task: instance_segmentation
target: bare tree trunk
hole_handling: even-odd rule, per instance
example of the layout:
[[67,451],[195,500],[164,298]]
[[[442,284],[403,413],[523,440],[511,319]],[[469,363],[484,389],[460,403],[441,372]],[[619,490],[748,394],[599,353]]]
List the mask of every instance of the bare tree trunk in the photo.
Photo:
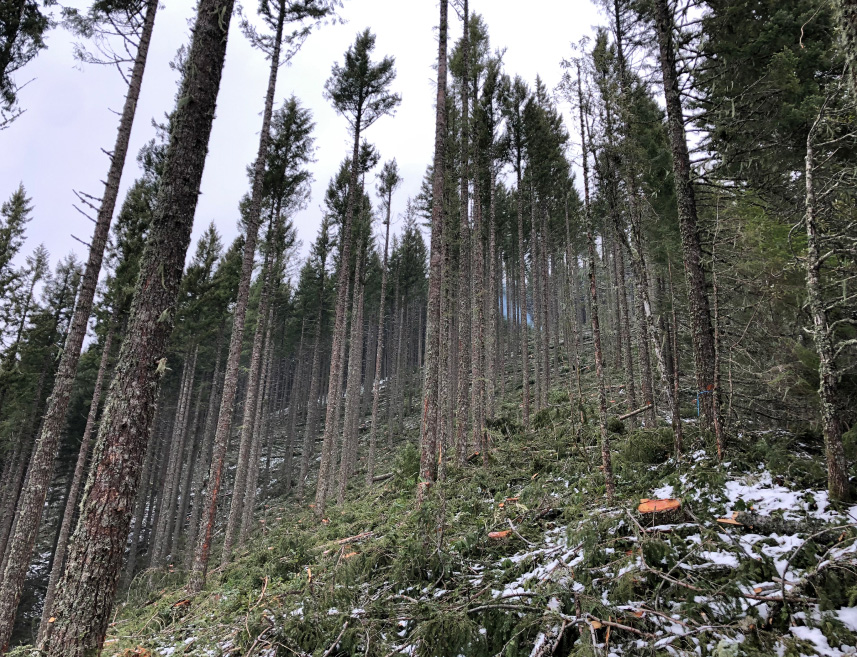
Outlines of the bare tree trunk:
[[[301,465],[298,483],[297,497],[302,500],[310,463],[316,431],[319,403],[321,368],[321,332],[323,293],[320,292],[318,316],[316,322],[310,387],[307,405],[307,414],[305,426],[303,447],[301,457]],[[320,289],[324,289],[324,280],[323,275],[320,285]]]
[[193,564],[193,559],[199,527],[199,522],[202,504],[202,495],[205,483],[204,478],[208,473],[211,463],[215,425],[218,412],[217,402],[220,397],[220,385],[222,338],[222,329],[218,332],[217,347],[217,353],[214,370],[209,388],[209,400],[203,432],[201,454],[200,458],[194,463],[193,498],[188,528],[188,535],[185,545],[185,569],[189,571]]
[[472,299],[472,315],[470,341],[471,355],[471,383],[472,387],[470,408],[472,412],[472,443],[481,454],[484,463],[487,457],[486,450],[484,428],[485,365],[484,322],[484,260],[482,237],[482,211],[477,172],[474,176],[474,201],[472,247],[472,259],[473,265],[469,292]]
[[302,381],[304,374],[305,340],[307,318],[304,315],[301,328],[301,335],[293,369],[293,374],[290,386],[288,401],[288,409],[289,417],[286,432],[286,442],[284,452],[284,458],[280,477],[285,495],[290,494],[292,486],[294,449],[296,430],[296,420],[303,392]]
[[588,264],[591,305],[590,313],[593,336],[598,387],[602,466],[604,472],[607,501],[611,504],[615,489],[607,423],[607,407],[604,378],[604,370],[598,309],[596,278],[596,253],[590,212],[589,189],[589,178],[586,115],[584,104],[580,71],[578,66],[578,87],[583,164],[585,225],[587,236],[589,260]]
[[[387,209],[385,239],[382,266],[382,276],[380,294],[378,326],[377,331],[377,341],[375,347],[375,370],[373,379],[372,400],[372,409],[369,442],[369,452],[367,460],[367,467],[366,482],[367,486],[372,484],[374,473],[376,442],[382,361],[384,350],[385,303],[387,291],[389,238],[391,217],[391,201],[392,189],[387,201]],[[390,403],[390,397],[391,389],[389,372],[387,378],[388,406]]]
[[93,301],[125,161],[159,0],[147,0],[146,13],[109,169],[75,309],[63,349],[47,411],[42,422],[42,428],[31,458],[27,483],[20,497],[18,522],[10,543],[0,591],[0,652],[7,650],[16,613],[37,535],[47,491],[53,476],[55,458],[66,421],[66,416]]
[[361,243],[355,275],[350,338],[350,349],[348,365],[342,447],[340,458],[340,471],[337,498],[338,503],[343,504],[348,480],[353,469],[357,449],[359,413],[361,397],[361,377],[363,358],[363,335],[364,331],[363,312],[365,285],[365,259],[366,245]]
[[[486,407],[485,412],[487,418],[493,419],[497,392],[496,379],[499,375],[503,379],[505,374],[499,366],[499,358],[503,350],[499,346],[498,309],[498,300],[500,295],[498,285],[498,253],[496,244],[495,171],[494,163],[489,160],[489,184],[488,245],[488,321],[485,354]],[[502,382],[499,390],[502,395]],[[500,279],[503,272],[500,268]]]
[[806,211],[805,220],[807,239],[807,251],[806,262],[808,303],[813,321],[813,337],[819,357],[819,391],[822,425],[825,442],[829,492],[832,499],[845,502],[850,496],[847,465],[842,440],[842,427],[839,420],[838,401],[838,386],[839,374],[836,370],[834,349],[831,337],[832,332],[822,296],[820,240],[819,236],[820,230],[816,216],[816,204],[814,184],[814,166],[813,139],[816,122],[808,134],[806,152]]
[[150,567],[161,567],[167,556],[171,534],[171,526],[173,521],[181,471],[184,446],[187,435],[188,420],[195,375],[195,370],[198,346],[194,348],[193,355],[186,358],[181,380],[178,408],[170,446],[168,462],[162,495],[161,509],[154,536],[153,556],[150,563]]
[[[246,313],[252,276],[261,212],[266,153],[270,137],[270,127],[279,65],[283,29],[284,11],[279,11],[277,32],[274,40],[261,130],[256,159],[254,163],[251,198],[247,216],[245,241],[242,260],[241,276],[233,314],[233,323],[227,359],[211,464],[205,492],[200,498],[205,500],[192,569],[187,588],[190,593],[199,592],[204,586],[210,557],[211,543],[231,426],[235,400]],[[230,13],[233,0],[221,0],[229,3]]]
[[179,97],[190,101],[179,104],[175,113],[156,207],[140,268],[127,334],[120,351],[96,443],[80,517],[69,548],[68,562],[57,590],[54,613],[57,618],[45,647],[46,657],[82,657],[101,650],[109,620],[151,426],[158,380],[165,365],[167,341],[173,326],[175,305],[189,241],[222,72],[233,0],[200,0],[187,66]]
[[691,167],[685,132],[683,112],[673,39],[673,17],[667,0],[654,0],[655,26],[658,37],[660,60],[668,118],[684,265],[688,290],[697,390],[700,394],[701,404],[705,422],[715,427],[718,455],[722,455],[725,440],[719,421],[715,421],[714,384],[714,337],[710,314],[697,221],[697,210],[694,190],[691,178]]
[[[133,528],[129,544],[128,556],[119,589],[127,589],[132,583],[135,571],[139,548],[140,538],[145,514],[150,505],[146,505],[151,497],[150,493],[154,487],[155,473],[157,472],[155,456],[160,450],[164,435],[158,426],[164,423],[158,419],[162,412],[162,393],[160,390],[156,404],[156,414],[153,423],[153,436],[147,448],[141,479],[141,486],[136,498],[133,522]],[[44,640],[48,628],[40,629],[40,642]],[[58,572],[62,574],[62,567]]]
[[464,53],[461,92],[462,113],[461,118],[461,161],[458,256],[457,305],[457,372],[454,445],[459,461],[464,461],[467,449],[467,427],[470,416],[471,359],[470,355],[471,347],[471,244],[469,210],[470,154],[469,119],[469,93],[470,81],[469,62],[470,56],[469,33],[469,15],[468,0],[463,0],[463,33],[460,50]]
[[358,178],[361,117],[356,117],[354,135],[346,216],[345,221],[341,229],[339,268],[329,376],[322,451],[315,501],[315,512],[319,518],[323,517],[326,505],[328,481],[334,473],[333,455],[338,429],[338,418],[342,388],[343,371],[345,366],[345,348],[347,324],[347,305],[354,218],[359,195]]
[[443,253],[443,231],[444,211],[443,204],[445,176],[445,149],[447,114],[446,110],[447,64],[447,22],[448,0],[440,0],[440,12],[438,38],[438,58],[435,135],[433,170],[430,263],[426,317],[425,360],[421,416],[420,445],[420,479],[418,487],[418,504],[424,499],[427,487],[434,481],[436,474],[439,415],[442,411],[439,398],[441,367],[440,349],[443,335],[441,284]]
[[271,345],[273,314],[273,307],[268,303],[267,318],[262,360],[262,366],[259,379],[251,447],[249,458],[247,478],[242,494],[241,521],[239,536],[239,547],[244,545],[250,532],[255,504],[259,470],[262,439],[265,433],[269,408],[267,401],[270,395],[272,362]]
[[[244,412],[240,434],[239,450],[230,508],[225,530],[221,558],[221,564],[227,564],[230,560],[233,545],[238,536],[244,501],[245,491],[251,460],[251,455],[258,437],[254,432],[258,399],[262,382],[264,338],[266,334],[273,261],[270,247],[266,253],[261,274],[262,288],[260,295],[247,384],[247,391],[244,404]],[[273,215],[268,231],[269,237],[274,235]]]
[[76,511],[78,498],[89,453],[92,432],[96,421],[105,376],[109,361],[114,332],[111,327],[106,336],[86,423],[70,488],[61,522],[58,540],[51,567],[50,577],[45,594],[38,635],[38,643],[44,637],[52,611],[56,588],[63,566],[73,518]]

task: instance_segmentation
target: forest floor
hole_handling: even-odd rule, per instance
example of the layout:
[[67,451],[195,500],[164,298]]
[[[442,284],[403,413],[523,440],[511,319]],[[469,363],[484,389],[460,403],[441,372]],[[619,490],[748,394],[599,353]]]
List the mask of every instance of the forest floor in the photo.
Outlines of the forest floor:
[[[452,467],[419,510],[415,503],[418,458],[414,420],[409,418],[409,436],[392,459],[375,470],[393,476],[366,489],[359,471],[345,505],[332,505],[321,522],[309,507],[287,500],[270,505],[258,515],[259,530],[229,566],[210,573],[208,588],[188,599],[179,572],[140,575],[111,625],[104,655],[286,655],[326,657],[353,655],[450,657],[580,655],[839,656],[857,654],[857,506],[834,506],[827,497],[821,439],[780,431],[745,431],[731,438],[726,461],[718,464],[712,439],[687,421],[686,457],[678,463],[672,455],[672,431],[665,427],[646,431],[611,420],[612,453],[617,485],[614,503],[606,504],[596,427],[557,390],[524,431],[517,404],[505,403],[490,428],[492,444],[484,464],[480,454]],[[637,507],[644,498],[681,500],[678,510],[642,515]]]

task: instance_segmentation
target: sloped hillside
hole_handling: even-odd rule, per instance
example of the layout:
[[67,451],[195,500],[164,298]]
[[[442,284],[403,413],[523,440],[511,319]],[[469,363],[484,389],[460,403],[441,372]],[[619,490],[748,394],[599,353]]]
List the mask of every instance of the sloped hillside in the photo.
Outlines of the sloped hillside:
[[[857,653],[857,507],[833,507],[824,488],[823,449],[818,437],[780,432],[746,432],[734,440],[727,463],[717,464],[711,442],[689,423],[688,456],[678,464],[671,456],[672,438],[670,430],[636,430],[611,422],[618,497],[607,505],[593,428],[568,419],[577,414],[557,392],[551,407],[538,413],[528,433],[516,422],[517,409],[509,404],[492,428],[492,451],[452,468],[419,510],[414,503],[418,454],[409,441],[387,467],[392,476],[368,489],[352,489],[348,502],[319,522],[308,507],[289,500],[261,511],[257,537],[235,562],[211,575],[207,591],[188,599],[178,573],[141,575],[113,622],[104,655],[377,655],[464,656],[629,655],[845,655]],[[640,499],[679,499],[678,509],[640,514]]]

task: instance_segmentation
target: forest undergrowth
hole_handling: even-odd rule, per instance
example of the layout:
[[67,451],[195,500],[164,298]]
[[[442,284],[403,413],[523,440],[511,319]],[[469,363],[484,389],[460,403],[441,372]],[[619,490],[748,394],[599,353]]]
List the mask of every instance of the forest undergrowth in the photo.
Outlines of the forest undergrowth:
[[[319,523],[310,504],[285,499],[259,510],[256,536],[227,567],[212,571],[207,589],[192,597],[185,592],[185,573],[173,569],[139,574],[111,624],[104,655],[288,655],[332,657],[336,655],[509,657],[559,655],[780,655],[844,655],[857,653],[857,507],[831,505],[826,493],[822,440],[810,432],[743,431],[732,437],[725,462],[714,460],[713,438],[686,419],[686,457],[678,463],[672,453],[673,437],[670,428],[643,429],[612,419],[610,432],[617,486],[613,505],[606,506],[594,409],[570,405],[564,391],[552,390],[550,405],[533,416],[529,431],[521,426],[519,405],[506,401],[490,426],[490,450],[450,468],[419,508],[415,503],[419,463],[415,421],[392,462],[381,463],[377,471],[391,476],[369,488],[359,485]],[[636,509],[643,499],[679,498],[680,509],[649,515]],[[849,452],[857,448],[855,437],[848,435]]]

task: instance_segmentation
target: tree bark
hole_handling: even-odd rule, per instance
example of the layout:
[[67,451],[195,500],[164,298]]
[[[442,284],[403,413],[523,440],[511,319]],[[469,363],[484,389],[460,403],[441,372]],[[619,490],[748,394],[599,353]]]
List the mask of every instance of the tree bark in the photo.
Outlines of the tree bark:
[[420,431],[420,480],[418,486],[418,505],[425,497],[427,488],[434,480],[436,473],[439,415],[442,411],[439,400],[439,390],[441,373],[440,344],[442,338],[441,297],[444,211],[443,204],[445,176],[445,152],[447,125],[446,97],[447,75],[447,22],[448,0],[440,0],[440,12],[438,38],[438,57],[435,134],[433,169],[430,262],[426,318],[425,359]]
[[80,446],[77,460],[63,514],[56,548],[52,562],[49,581],[45,594],[38,635],[38,643],[45,635],[52,612],[56,588],[63,566],[73,518],[76,511],[78,498],[89,453],[92,432],[96,421],[105,376],[109,361],[114,332],[111,327],[106,336],[86,423]]
[[691,167],[684,125],[684,119],[673,39],[673,18],[667,0],[654,0],[655,23],[668,119],[684,266],[687,283],[697,389],[700,394],[704,423],[715,428],[719,456],[723,453],[724,439],[719,421],[715,417],[717,404],[714,398],[714,363],[715,355],[714,338],[700,244],[695,194],[691,178]]
[[578,88],[583,164],[585,229],[587,236],[589,261],[588,265],[591,303],[590,313],[595,355],[599,405],[599,419],[601,439],[602,468],[604,473],[607,501],[611,504],[615,490],[607,422],[607,407],[604,378],[603,354],[601,344],[596,277],[596,252],[590,211],[588,167],[587,130],[580,71],[578,66]]
[[[246,485],[253,451],[258,437],[254,432],[258,399],[263,376],[263,358],[264,340],[266,333],[273,261],[272,255],[269,248],[266,254],[261,275],[262,285],[257,312],[257,320],[252,347],[242,423],[240,430],[240,439],[233,490],[221,554],[221,564],[226,565],[231,557],[233,544],[238,537],[240,521],[242,516]],[[268,229],[268,236],[274,235],[273,220]]]
[[806,273],[808,302],[813,322],[813,337],[819,358],[819,394],[821,405],[822,430],[824,434],[828,475],[828,489],[831,499],[845,502],[850,496],[847,465],[842,440],[842,427],[839,420],[838,403],[838,386],[839,374],[836,369],[832,335],[822,295],[820,239],[820,229],[816,214],[816,204],[814,184],[814,156],[813,147],[814,125],[807,138],[805,179],[806,183],[806,206],[805,225],[807,237]]
[[66,421],[67,411],[96,288],[125,161],[159,0],[148,0],[144,22],[108,172],[104,191],[74,312],[64,346],[41,431],[32,455],[27,484],[20,497],[20,510],[15,532],[10,544],[0,592],[0,652],[7,650],[13,627],[14,620],[36,539],[46,496],[53,475],[55,458]]
[[222,72],[233,0],[201,0],[182,86],[165,159],[161,185],[146,247],[142,257],[127,334],[121,348],[95,446],[93,459],[79,518],[69,549],[68,563],[59,585],[53,612],[57,618],[44,650],[48,657],[83,657],[101,650],[115,593],[149,435],[159,377],[165,365],[167,342],[173,327],[175,306],[193,222]]
[[[211,465],[207,479],[206,491],[200,498],[205,500],[192,569],[187,588],[190,593],[198,592],[204,587],[210,555],[211,542],[234,409],[245,320],[260,220],[267,146],[270,140],[270,127],[280,58],[284,13],[280,11],[277,32],[274,41],[258,149],[253,171],[251,198],[247,216],[245,241],[242,262],[241,275],[233,315],[233,324],[224,377],[223,391],[219,411]],[[219,0],[228,4],[230,15],[233,0]]]
[[[382,273],[377,334],[377,341],[375,347],[375,371],[373,381],[373,393],[369,443],[369,452],[367,460],[367,469],[366,480],[367,486],[371,485],[374,475],[378,413],[380,394],[380,386],[382,359],[384,348],[385,303],[387,290],[389,237],[391,218],[391,207],[392,189],[390,189],[386,204],[385,240],[382,264]],[[387,381],[388,405],[390,402],[390,377],[388,372]]]

